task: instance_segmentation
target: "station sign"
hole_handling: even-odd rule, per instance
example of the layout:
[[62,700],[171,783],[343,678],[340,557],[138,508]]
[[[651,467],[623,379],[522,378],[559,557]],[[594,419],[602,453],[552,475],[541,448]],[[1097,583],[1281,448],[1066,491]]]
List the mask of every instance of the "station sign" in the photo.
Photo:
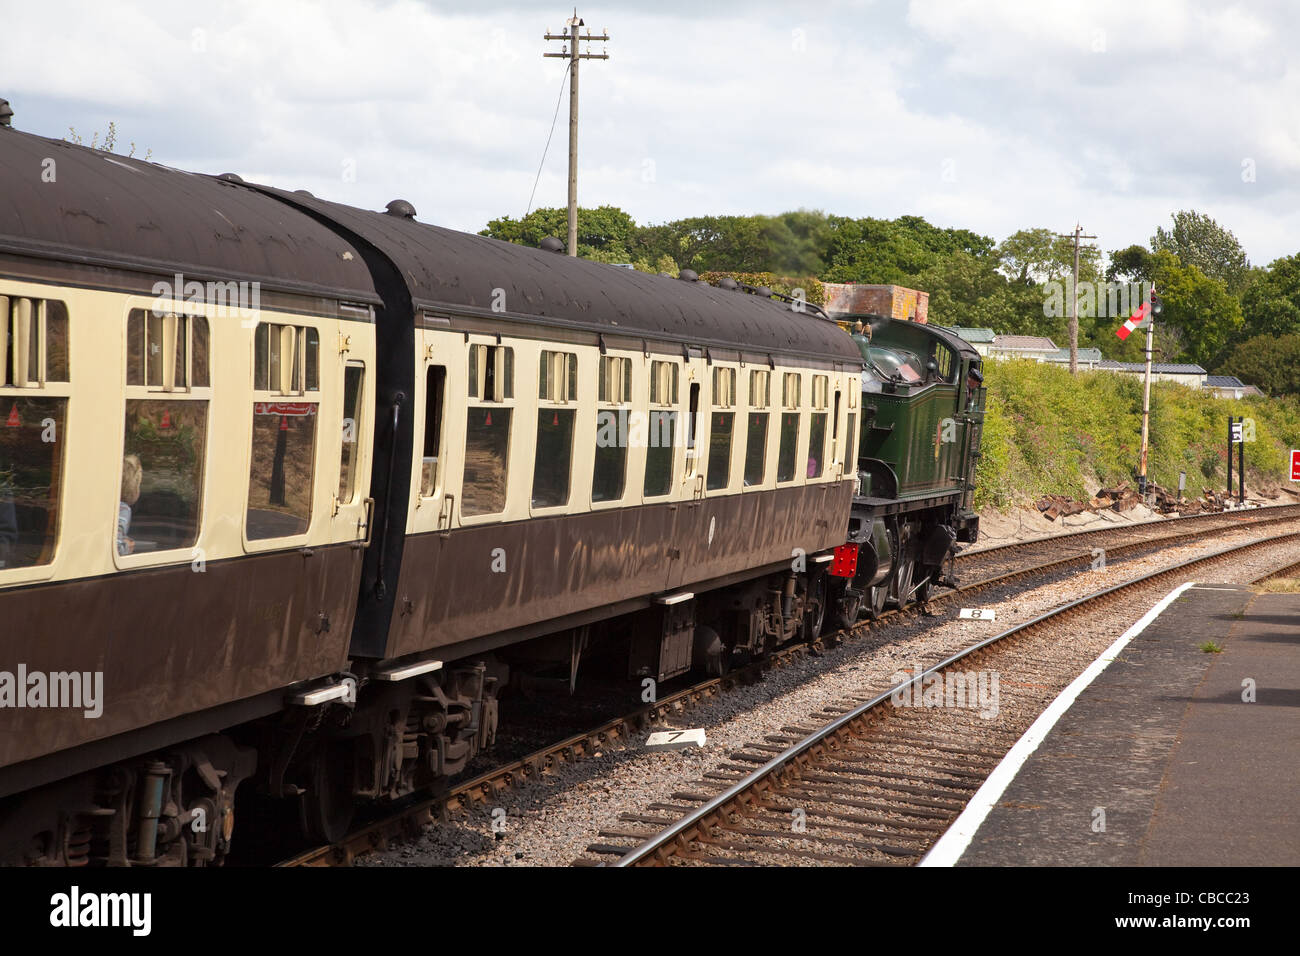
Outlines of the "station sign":
[[1300,481],[1300,450],[1291,450],[1291,466],[1290,477],[1292,481]]

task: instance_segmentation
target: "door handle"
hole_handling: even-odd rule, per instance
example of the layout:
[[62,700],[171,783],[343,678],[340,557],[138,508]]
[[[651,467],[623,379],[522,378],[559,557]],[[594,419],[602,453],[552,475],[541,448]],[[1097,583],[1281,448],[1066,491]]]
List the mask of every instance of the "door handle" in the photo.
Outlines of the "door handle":
[[361,549],[365,549],[369,547],[372,540],[374,509],[375,499],[372,497],[368,497],[363,500],[364,514],[364,518],[358,522],[358,532],[364,530],[365,534],[364,539],[360,544]]

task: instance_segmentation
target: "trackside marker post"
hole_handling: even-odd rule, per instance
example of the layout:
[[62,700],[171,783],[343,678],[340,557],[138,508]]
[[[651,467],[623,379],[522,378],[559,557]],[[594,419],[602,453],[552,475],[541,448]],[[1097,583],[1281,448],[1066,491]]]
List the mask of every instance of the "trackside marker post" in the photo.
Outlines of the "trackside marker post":
[[656,732],[649,735],[645,745],[648,749],[658,749],[662,750],[681,749],[692,747],[703,747],[706,741],[704,728]]

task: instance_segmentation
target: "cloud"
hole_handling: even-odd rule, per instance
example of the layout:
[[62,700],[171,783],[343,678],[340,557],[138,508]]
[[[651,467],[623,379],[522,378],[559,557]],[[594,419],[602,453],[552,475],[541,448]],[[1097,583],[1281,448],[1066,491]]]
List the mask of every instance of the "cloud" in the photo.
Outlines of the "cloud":
[[[1177,209],[1196,207],[1233,229],[1259,263],[1293,252],[1300,197],[1300,79],[1290,57],[1298,33],[1282,3],[1245,6],[1181,0],[1067,2],[915,0],[910,4],[729,2],[707,5],[667,0],[658,4],[612,3],[581,12],[590,30],[609,29],[608,61],[585,61],[581,67],[580,202],[621,205],[642,223],[693,215],[817,208],[849,216],[916,215],[1001,238],[1018,228],[1086,226],[1105,250],[1145,241]],[[406,197],[427,221],[475,231],[493,217],[524,214],[564,80],[565,62],[545,58],[544,31],[562,29],[563,11],[544,5],[358,0],[168,4],[135,0],[88,6],[53,0],[8,11],[0,46],[3,94],[13,102],[19,128],[58,137],[72,124],[85,136],[116,120],[120,146],[131,139],[167,164],[209,172],[229,172],[373,209]],[[533,205],[563,205],[566,195],[567,95],[562,102]]]

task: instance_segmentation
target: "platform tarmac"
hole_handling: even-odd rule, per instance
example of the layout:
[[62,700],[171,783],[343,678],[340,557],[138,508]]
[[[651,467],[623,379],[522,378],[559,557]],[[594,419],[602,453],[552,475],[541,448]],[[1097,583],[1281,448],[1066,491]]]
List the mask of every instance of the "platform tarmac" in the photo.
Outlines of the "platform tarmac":
[[[1243,585],[1191,584],[1185,588],[1115,655],[1062,713],[1027,759],[1012,753],[1001,777],[1014,776],[999,793],[995,782],[982,801],[979,793],[932,855],[931,865],[1210,866],[1300,865],[1300,593],[1258,593]],[[1223,649],[1217,653],[1201,649],[1209,641]]]

